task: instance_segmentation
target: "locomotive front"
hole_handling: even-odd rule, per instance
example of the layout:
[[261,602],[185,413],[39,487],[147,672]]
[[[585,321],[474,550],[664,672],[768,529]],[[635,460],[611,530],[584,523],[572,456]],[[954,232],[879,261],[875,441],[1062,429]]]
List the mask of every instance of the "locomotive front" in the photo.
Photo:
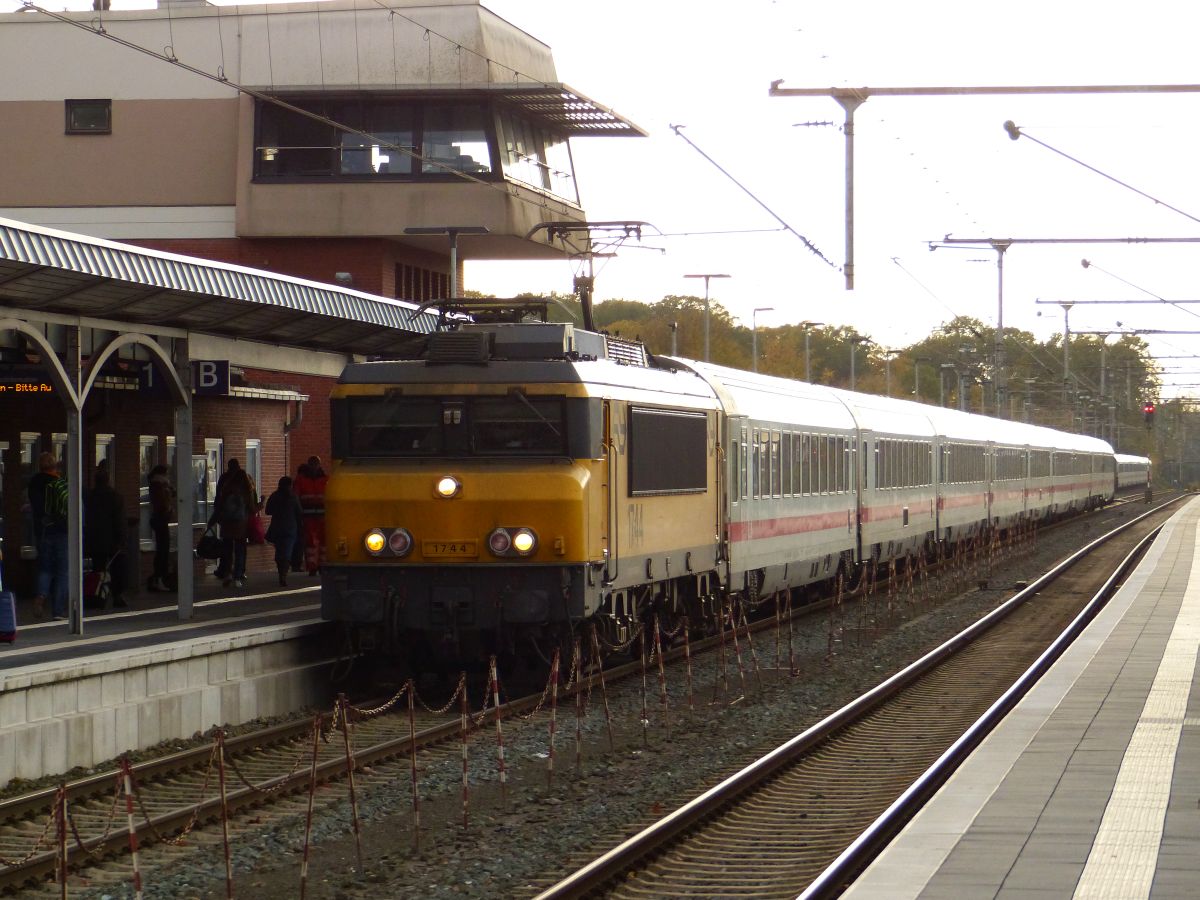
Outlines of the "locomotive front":
[[[588,395],[568,347],[571,333],[554,328],[520,332],[523,339],[538,335],[533,347],[517,343],[506,351],[515,358],[496,361],[495,333],[482,329],[432,335],[423,359],[362,363],[348,367],[331,399],[334,467],[326,491],[327,564],[322,579],[322,617],[354,624],[360,648],[402,654],[416,665],[481,660],[490,654],[547,654],[585,613],[585,586],[603,552],[599,517],[603,509],[602,404]],[[558,334],[560,352],[553,354],[535,345]]]

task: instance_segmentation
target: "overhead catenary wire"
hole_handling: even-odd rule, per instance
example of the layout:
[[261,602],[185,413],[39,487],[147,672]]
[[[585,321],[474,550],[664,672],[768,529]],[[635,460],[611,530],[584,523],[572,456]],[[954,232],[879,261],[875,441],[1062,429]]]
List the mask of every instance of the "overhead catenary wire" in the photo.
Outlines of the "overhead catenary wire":
[[1194,222],[1200,223],[1199,218],[1125,182],[1031,135],[1009,120],[1004,123],[1004,127],[1013,141],[1017,140],[1021,137],[1025,137],[1036,144],[1060,156],[1085,168],[1094,173],[1151,201],[1185,217]]
[[811,252],[828,265],[838,271],[843,270],[830,260],[806,237],[798,232],[763,201],[685,135],[682,133],[683,125],[669,125],[671,130],[680,137],[738,187],[781,224],[785,230],[799,239]]

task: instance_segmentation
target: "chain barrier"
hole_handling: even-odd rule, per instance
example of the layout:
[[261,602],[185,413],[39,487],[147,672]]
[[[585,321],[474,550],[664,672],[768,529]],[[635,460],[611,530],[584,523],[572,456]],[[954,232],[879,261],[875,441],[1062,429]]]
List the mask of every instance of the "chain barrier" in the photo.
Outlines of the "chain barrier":
[[[266,787],[252,783],[239,767],[234,757],[226,757],[224,761],[226,766],[231,769],[241,783],[248,789],[262,796],[270,796],[286,788],[301,764],[306,761],[306,751],[304,746],[298,743],[297,754],[286,776],[271,776],[279,779],[278,783],[270,787]],[[335,700],[334,713],[335,717],[342,711],[350,707],[341,707]],[[322,734],[323,742],[328,743],[333,730],[332,728]]]
[[361,709],[347,703],[347,708],[354,713],[356,720],[368,719],[380,715],[389,711],[397,705],[408,689],[410,682],[406,682],[393,696],[382,705],[371,709]]
[[742,626],[745,630],[745,635],[751,658],[755,679],[760,693],[763,688],[760,666],[753,642],[752,635],[747,616],[746,608],[742,605],[741,610],[741,618]]
[[507,783],[504,753],[504,746],[500,707],[500,693],[498,670],[496,657],[492,655],[489,661],[489,673],[491,692],[493,696],[494,708],[494,721],[497,740],[497,759],[503,808],[507,808]]
[[198,823],[199,808],[207,794],[207,789],[217,754],[217,744],[214,738],[214,742],[205,773],[205,777],[201,787],[200,798],[194,805],[190,820],[178,834],[172,837],[165,837],[152,822],[145,806],[144,800],[137,790],[137,783],[132,777],[132,769],[130,774],[135,798],[143,819],[156,841],[172,846],[180,846]]
[[[102,834],[95,840],[99,843],[104,843],[110,835],[116,819],[118,806],[122,791],[122,772],[118,771],[115,778],[113,798],[106,825]],[[96,859],[101,858],[104,854],[86,847],[74,819],[73,813],[68,813],[68,823],[78,849],[82,851],[89,856]]]
[[33,858],[42,848],[50,832],[51,827],[55,825],[56,821],[57,797],[54,806],[48,817],[42,832],[33,846],[26,855],[18,859],[11,859],[0,855],[0,864],[10,868],[23,865]]
[[347,701],[344,693],[338,693],[337,704],[341,717],[341,729],[343,733],[346,758],[346,771],[352,815],[352,822],[355,839],[357,862],[357,872],[361,877],[365,872],[363,861],[361,839],[361,833],[354,774],[356,766],[352,745],[351,728],[347,706]]

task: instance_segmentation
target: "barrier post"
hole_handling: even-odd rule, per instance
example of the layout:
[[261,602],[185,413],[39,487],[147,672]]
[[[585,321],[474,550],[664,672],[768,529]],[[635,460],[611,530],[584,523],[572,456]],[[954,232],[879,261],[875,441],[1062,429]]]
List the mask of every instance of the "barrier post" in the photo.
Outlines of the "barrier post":
[[460,720],[462,763],[462,805],[463,827],[464,831],[468,830],[469,824],[468,736],[469,726],[469,702],[466,681],[466,675],[464,671],[460,677],[459,691],[460,695]]
[[558,684],[560,660],[560,648],[556,646],[552,658],[550,676],[550,694],[551,704],[549,722],[549,735],[547,779],[547,788],[552,787],[554,774]]
[[493,655],[490,659],[490,668],[491,690],[493,695],[494,717],[494,722],[497,739],[497,755],[502,804],[507,809],[506,777],[503,735],[501,721],[498,668],[496,657]]
[[796,678],[797,672],[795,661],[793,639],[792,597],[789,590],[785,601],[788,629],[788,649],[789,675]]
[[356,798],[356,788],[354,775],[356,766],[350,737],[349,704],[344,693],[339,693],[336,703],[336,707],[340,712],[346,758],[347,776],[351,806],[353,828],[356,846],[357,868],[360,878],[364,873],[359,817]]
[[717,665],[714,675],[714,690],[712,703],[716,703],[718,699],[722,695],[721,688],[725,687],[723,696],[728,696],[729,689],[725,650],[725,610],[724,599],[722,598],[719,610],[716,614],[719,633],[719,643]]
[[133,815],[134,810],[131,766],[127,757],[121,757],[121,769],[127,817],[127,825],[133,874],[134,892],[135,900],[142,900],[143,892],[138,853],[138,844]]
[[694,714],[695,710],[694,703],[692,662],[690,652],[690,622],[685,615],[683,622],[683,628],[686,676],[687,682],[687,692],[689,713]]
[[62,900],[66,900],[68,895],[67,828],[67,797],[65,784],[60,784],[55,800],[57,851],[57,861],[56,872]]
[[657,657],[658,665],[658,674],[660,690],[660,697],[664,729],[667,739],[670,740],[669,701],[666,681],[659,619],[656,614],[654,621],[654,651]]
[[575,694],[576,729],[575,740],[575,765],[577,773],[581,772],[582,768],[583,697],[583,662],[580,638],[576,635],[573,646],[573,667],[576,673]]
[[640,647],[641,681],[641,722],[643,737],[643,746],[648,747],[648,729],[649,725],[647,692],[648,692],[647,676],[646,627],[643,621],[639,637]]
[[774,670],[779,671],[781,667],[781,632],[780,591],[776,591],[774,595],[775,617],[775,647]]
[[[745,698],[746,692],[746,686],[745,671],[738,638],[738,618],[731,600],[730,607],[730,621],[732,638],[738,669],[740,688],[740,696],[731,703],[735,703]],[[739,603],[738,609],[741,608]]]
[[610,749],[610,753],[615,747],[610,709],[607,693],[602,657],[597,628],[593,624],[592,633],[592,641],[593,653],[598,670]]
[[301,880],[300,899],[304,900],[306,893],[313,811],[316,785],[319,744],[321,729],[321,717],[318,713],[314,718],[312,729],[312,757],[310,767],[310,778],[304,842],[301,869]]
[[230,843],[229,838],[229,815],[227,799],[227,791],[225,767],[225,736],[223,728],[217,730],[219,788],[221,796],[222,832],[226,880],[226,894],[227,900],[232,900],[234,894]]
[[742,624],[745,629],[746,638],[752,662],[753,670],[758,688],[760,692],[763,688],[760,666],[754,646],[751,632],[745,607],[741,605],[741,618]]
[[413,835],[414,847],[420,849],[420,809],[417,764],[417,751],[415,739],[415,699],[416,689],[414,681],[410,679],[408,683],[408,704],[410,739],[411,783],[413,814]]

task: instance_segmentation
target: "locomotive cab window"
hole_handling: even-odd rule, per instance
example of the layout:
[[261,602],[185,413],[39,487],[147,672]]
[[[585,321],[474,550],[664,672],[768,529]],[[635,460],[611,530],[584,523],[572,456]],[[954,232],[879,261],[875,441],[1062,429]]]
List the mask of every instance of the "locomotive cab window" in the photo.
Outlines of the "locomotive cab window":
[[[353,458],[462,456],[565,456],[568,452],[568,425],[563,398],[531,396],[515,391],[506,396],[446,399],[427,397],[355,397],[333,404],[335,445],[333,455]],[[586,414],[575,416],[581,430],[587,431]]]

